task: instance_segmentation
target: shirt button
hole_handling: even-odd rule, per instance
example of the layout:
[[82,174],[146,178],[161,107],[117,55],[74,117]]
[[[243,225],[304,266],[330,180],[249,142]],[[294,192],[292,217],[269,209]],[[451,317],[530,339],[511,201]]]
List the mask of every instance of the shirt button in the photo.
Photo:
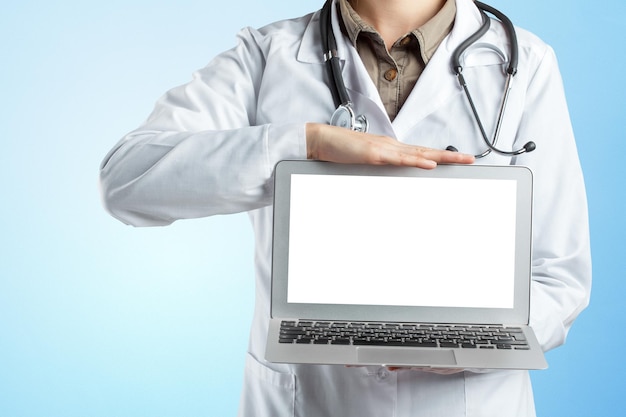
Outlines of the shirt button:
[[397,70],[392,68],[392,69],[387,70],[384,74],[384,78],[388,81],[392,81],[396,79],[397,75]]
[[400,45],[402,46],[406,46],[411,42],[411,38],[410,36],[406,36],[400,41]]

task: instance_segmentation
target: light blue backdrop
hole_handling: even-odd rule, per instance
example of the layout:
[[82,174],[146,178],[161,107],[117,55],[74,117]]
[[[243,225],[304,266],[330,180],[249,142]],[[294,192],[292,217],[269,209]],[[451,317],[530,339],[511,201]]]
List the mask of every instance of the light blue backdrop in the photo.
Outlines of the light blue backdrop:
[[[0,141],[0,417],[133,416],[228,416],[236,413],[253,299],[251,230],[244,214],[182,222],[166,228],[132,229],[114,220],[101,209],[97,187],[97,168],[104,155],[123,134],[135,127],[148,115],[155,100],[167,89],[187,81],[192,71],[204,65],[213,55],[234,45],[234,33],[244,25],[259,26],[278,19],[300,15],[320,7],[322,0],[294,2],[242,0],[230,3],[192,0],[130,1],[25,1],[0,5]],[[626,324],[623,297],[626,293],[624,168],[626,107],[623,74],[626,62],[623,50],[626,4],[620,0],[588,1],[492,1],[518,24],[532,30],[553,45],[559,56],[588,187],[595,275],[592,303],[576,323],[565,346],[549,353],[550,370],[533,373],[539,416],[613,416],[624,395],[623,375],[626,371],[617,330]],[[220,342],[208,334],[212,326],[218,326],[223,336]],[[217,320],[228,315],[225,325]]]

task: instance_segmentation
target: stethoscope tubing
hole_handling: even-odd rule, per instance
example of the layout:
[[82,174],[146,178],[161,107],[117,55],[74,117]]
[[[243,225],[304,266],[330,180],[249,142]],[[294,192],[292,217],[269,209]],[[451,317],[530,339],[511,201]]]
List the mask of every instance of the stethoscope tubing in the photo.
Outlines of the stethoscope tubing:
[[[482,2],[476,1],[475,5],[479,8],[482,18],[482,23],[479,29],[464,41],[453,51],[451,59],[452,67],[467,98],[482,138],[488,148],[480,154],[475,155],[476,159],[489,155],[492,151],[505,156],[514,156],[533,151],[536,146],[534,142],[528,142],[521,148],[509,152],[495,147],[500,134],[503,118],[511,89],[511,82],[517,71],[519,56],[517,37],[514,26],[510,19],[500,11]],[[463,68],[461,61],[462,54],[489,30],[491,21],[487,13],[494,15],[502,24],[510,44],[510,54],[506,74],[505,88],[499,112],[493,139],[489,139],[475,105],[463,74]],[[333,0],[326,0],[320,14],[320,27],[324,58],[331,80],[331,92],[337,109],[335,113],[343,109],[349,113],[352,120],[351,125],[347,127],[353,130],[367,131],[367,118],[363,115],[355,116],[341,72],[340,61],[337,51],[336,39],[333,33],[331,8]],[[359,126],[354,125],[354,119],[359,119]],[[448,150],[458,150],[452,146],[448,146]]]
[[321,11],[320,20],[321,37],[323,42],[323,52],[326,65],[331,78],[331,89],[336,106],[347,105],[350,101],[341,72],[340,63],[340,59],[338,55],[337,48],[336,39],[332,31],[332,21],[331,8],[332,0],[327,0]]

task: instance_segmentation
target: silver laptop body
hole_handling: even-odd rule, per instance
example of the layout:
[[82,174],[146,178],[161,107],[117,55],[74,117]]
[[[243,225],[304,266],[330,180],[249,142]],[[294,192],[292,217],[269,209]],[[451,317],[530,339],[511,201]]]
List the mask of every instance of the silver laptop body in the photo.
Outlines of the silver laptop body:
[[548,365],[532,330],[528,325],[531,269],[531,250],[532,174],[528,168],[517,166],[442,165],[431,171],[404,167],[351,165],[311,161],[283,161],[276,165],[275,179],[271,315],[265,359],[272,362],[291,363],[403,366],[442,368],[543,369]]

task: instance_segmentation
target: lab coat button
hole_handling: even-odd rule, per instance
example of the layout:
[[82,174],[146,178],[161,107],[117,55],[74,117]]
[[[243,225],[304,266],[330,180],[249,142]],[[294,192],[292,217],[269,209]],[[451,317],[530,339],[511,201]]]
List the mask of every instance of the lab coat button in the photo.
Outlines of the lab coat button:
[[397,70],[393,68],[388,70],[384,73],[384,78],[388,81],[394,81],[397,76]]

